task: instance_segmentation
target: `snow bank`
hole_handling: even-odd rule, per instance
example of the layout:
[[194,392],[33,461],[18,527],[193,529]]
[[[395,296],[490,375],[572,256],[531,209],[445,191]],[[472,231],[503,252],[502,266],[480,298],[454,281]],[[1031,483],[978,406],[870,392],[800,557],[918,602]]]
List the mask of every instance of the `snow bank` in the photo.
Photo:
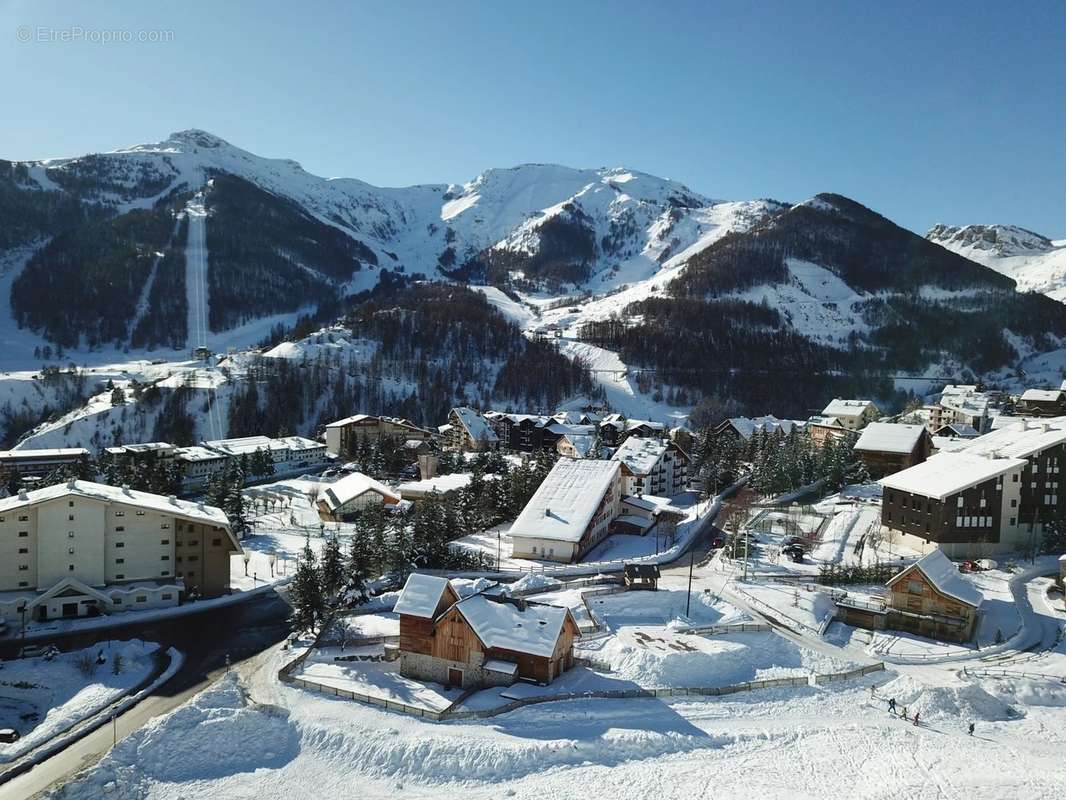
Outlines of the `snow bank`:
[[1004,721],[1018,716],[1005,701],[992,695],[977,683],[954,683],[946,685],[925,685],[909,677],[902,676],[884,685],[879,692],[886,697],[895,697],[898,706],[907,708],[910,713],[918,712],[922,718],[930,720],[973,721]]
[[544,574],[531,573],[510,584],[507,588],[509,593],[513,594],[532,591],[533,590],[542,590],[547,591],[556,589],[561,586],[561,582]]

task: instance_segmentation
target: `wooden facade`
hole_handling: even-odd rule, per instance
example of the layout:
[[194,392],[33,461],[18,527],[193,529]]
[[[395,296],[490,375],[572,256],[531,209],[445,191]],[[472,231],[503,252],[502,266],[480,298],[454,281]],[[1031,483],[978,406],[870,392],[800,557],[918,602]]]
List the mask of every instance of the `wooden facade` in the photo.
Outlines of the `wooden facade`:
[[884,490],[882,504],[882,522],[885,526],[930,542],[943,544],[980,542],[994,544],[999,542],[1003,524],[1002,511],[1003,480],[1008,476],[1000,476],[976,485],[941,500],[890,488]]
[[911,632],[934,639],[965,642],[972,638],[977,618],[977,607],[940,591],[917,566],[911,565],[889,582],[888,609],[888,627]]
[[459,601],[458,595],[449,583],[442,593],[431,617],[423,617],[407,614],[400,614],[400,635],[399,648],[401,652],[411,652],[428,655],[433,655],[434,629],[434,620],[450,607]]
[[877,479],[903,470],[925,461],[932,452],[932,437],[927,430],[923,430],[911,451],[905,453],[877,450],[856,448],[855,452],[863,462],[872,478]]

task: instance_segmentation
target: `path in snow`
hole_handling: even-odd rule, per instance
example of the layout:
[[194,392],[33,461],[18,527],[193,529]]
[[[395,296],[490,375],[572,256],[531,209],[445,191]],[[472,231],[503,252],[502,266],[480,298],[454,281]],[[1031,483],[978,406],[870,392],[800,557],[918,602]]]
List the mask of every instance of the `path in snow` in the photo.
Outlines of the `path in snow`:
[[207,214],[202,193],[198,193],[186,205],[185,212],[189,221],[189,228],[185,254],[186,260],[186,288],[188,309],[187,336],[186,346],[190,350],[198,346],[207,346],[209,301],[208,292],[208,257],[206,245],[206,220]]

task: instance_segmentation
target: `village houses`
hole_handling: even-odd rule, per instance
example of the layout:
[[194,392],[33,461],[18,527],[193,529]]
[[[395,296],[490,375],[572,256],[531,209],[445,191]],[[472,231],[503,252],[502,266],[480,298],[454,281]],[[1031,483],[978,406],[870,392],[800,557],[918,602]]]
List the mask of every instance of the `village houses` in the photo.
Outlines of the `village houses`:
[[855,452],[865,465],[870,476],[876,479],[902,470],[922,462],[931,454],[932,438],[928,430],[923,425],[872,422],[865,427],[854,447]]

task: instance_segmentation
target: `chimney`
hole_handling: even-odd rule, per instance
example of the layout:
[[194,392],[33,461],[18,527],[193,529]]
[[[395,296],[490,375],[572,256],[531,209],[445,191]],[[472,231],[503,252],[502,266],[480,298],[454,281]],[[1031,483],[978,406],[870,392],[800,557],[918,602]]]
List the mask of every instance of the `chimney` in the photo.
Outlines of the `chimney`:
[[121,488],[124,493],[128,495],[129,493],[130,495],[130,488],[128,484],[122,484]]
[[18,495],[19,500],[23,501],[28,500],[28,495],[26,490],[24,487],[20,487]]
[[76,487],[76,479],[72,477],[68,480],[67,487],[70,489],[75,489]]
[[545,518],[549,518],[552,516],[550,507],[546,507],[544,513]]
[[177,499],[175,495],[172,494],[168,496],[168,500],[171,504],[176,505],[177,503]]
[[1040,423],[1040,427],[1042,432],[1048,432],[1050,429],[1050,423],[1049,423],[1045,421],[1045,422]]

